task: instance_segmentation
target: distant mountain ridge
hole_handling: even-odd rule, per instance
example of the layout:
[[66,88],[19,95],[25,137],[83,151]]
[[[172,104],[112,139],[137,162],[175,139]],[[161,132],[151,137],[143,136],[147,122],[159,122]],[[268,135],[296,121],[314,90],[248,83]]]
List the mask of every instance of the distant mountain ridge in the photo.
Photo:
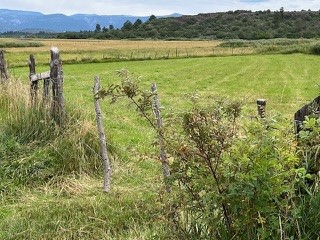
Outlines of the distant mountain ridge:
[[[109,25],[113,25],[116,28],[121,28],[126,21],[128,20],[134,23],[138,18],[144,22],[148,20],[150,16],[140,16],[118,15],[108,15],[86,14],[77,14],[69,16],[62,14],[44,14],[39,12],[3,9],[0,9],[0,32],[15,31],[26,31],[30,32],[35,31],[49,31],[56,32],[90,30],[95,30],[96,24],[100,24],[102,26],[109,27]],[[171,14],[173,15],[163,17],[175,17],[182,16],[179,14]]]

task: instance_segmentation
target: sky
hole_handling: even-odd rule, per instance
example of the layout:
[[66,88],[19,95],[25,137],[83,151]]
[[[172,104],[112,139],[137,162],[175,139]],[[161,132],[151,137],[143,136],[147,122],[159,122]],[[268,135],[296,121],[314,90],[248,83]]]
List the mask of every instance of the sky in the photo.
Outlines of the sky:
[[123,15],[146,16],[153,14],[157,16],[164,15],[168,15],[174,13],[178,13],[188,15],[195,15],[199,13],[205,13],[222,12],[232,10],[250,10],[254,11],[261,10],[279,10],[282,6],[285,11],[313,10],[318,11],[320,10],[320,0],[46,0],[48,1],[40,0],[0,0],[0,9],[6,9],[21,10],[41,12],[45,14],[58,13],[62,13],[68,15],[79,13],[89,14],[110,15]]

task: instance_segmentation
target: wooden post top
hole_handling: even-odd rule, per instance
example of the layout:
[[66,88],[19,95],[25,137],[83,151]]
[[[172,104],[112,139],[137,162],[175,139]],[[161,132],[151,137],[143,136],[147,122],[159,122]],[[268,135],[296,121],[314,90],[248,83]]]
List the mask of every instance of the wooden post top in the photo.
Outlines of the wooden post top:
[[257,105],[261,105],[265,106],[266,104],[266,100],[264,99],[257,99]]

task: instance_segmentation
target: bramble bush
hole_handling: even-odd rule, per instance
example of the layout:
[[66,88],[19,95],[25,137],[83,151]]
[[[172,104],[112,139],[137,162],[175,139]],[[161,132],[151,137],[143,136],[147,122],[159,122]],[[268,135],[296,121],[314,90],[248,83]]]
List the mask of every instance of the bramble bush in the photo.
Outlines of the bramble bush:
[[295,195],[295,188],[294,181],[296,173],[295,165],[299,163],[295,153],[293,132],[276,119],[268,120],[264,119],[244,120],[241,116],[241,103],[233,101],[215,101],[209,108],[199,108],[195,106],[190,112],[186,113],[180,121],[182,127],[178,133],[176,126],[174,132],[168,132],[169,143],[167,147],[171,156],[171,178],[175,193],[173,200],[177,207],[178,223],[178,237],[188,239],[266,239],[275,238],[279,240],[281,236],[292,237],[286,235],[286,223],[291,224],[292,220],[291,205]]

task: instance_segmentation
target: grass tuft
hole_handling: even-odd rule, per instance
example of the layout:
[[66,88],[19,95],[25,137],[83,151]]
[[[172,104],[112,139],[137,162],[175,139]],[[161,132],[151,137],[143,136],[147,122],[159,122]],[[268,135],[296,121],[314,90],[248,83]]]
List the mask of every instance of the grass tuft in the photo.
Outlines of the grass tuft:
[[1,128],[2,136],[0,140],[0,155],[2,167],[1,172],[6,179],[13,179],[20,184],[30,184],[43,183],[58,175],[73,174],[96,174],[99,170],[101,166],[99,155],[99,150],[95,128],[92,122],[87,121],[79,111],[71,109],[67,109],[68,115],[65,128],[58,127],[52,119],[50,112],[50,106],[41,102],[35,105],[31,106],[28,95],[27,87],[23,85],[20,81],[10,81],[8,85],[2,86],[0,99],[1,117]]

